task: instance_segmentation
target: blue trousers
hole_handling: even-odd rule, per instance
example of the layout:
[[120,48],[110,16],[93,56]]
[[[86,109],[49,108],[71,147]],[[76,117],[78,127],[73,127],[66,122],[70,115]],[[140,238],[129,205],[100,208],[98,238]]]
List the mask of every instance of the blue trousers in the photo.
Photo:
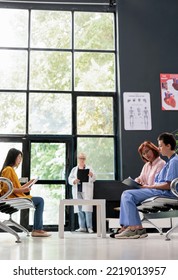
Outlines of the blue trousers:
[[92,223],[92,212],[86,212],[86,211],[84,212],[81,210],[82,206],[78,206],[79,209],[78,216],[79,227],[82,228],[91,228],[91,229],[93,228]]
[[[92,212],[84,211],[86,212],[82,211],[82,206],[78,206],[78,211],[79,209],[78,215],[78,219],[79,227],[82,228],[91,228],[91,229],[93,228],[92,223]],[[78,192],[77,195],[78,198],[83,199],[82,193],[80,192]]]
[[42,230],[43,228],[43,215],[44,205],[44,201],[42,197],[32,197],[32,200],[35,206],[34,219],[33,229],[36,230]]
[[171,191],[167,190],[161,190],[148,188],[144,188],[142,189],[137,189],[127,190],[122,193],[120,207],[120,225],[123,226],[136,226],[141,225],[141,221],[140,217],[139,212],[136,207],[143,201],[154,196],[159,196],[171,198],[175,198]]

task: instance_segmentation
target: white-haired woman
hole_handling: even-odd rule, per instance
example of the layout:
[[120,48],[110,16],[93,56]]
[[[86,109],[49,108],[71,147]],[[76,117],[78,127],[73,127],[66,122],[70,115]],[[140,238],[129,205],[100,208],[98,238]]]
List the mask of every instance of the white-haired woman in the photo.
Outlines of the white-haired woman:
[[[69,183],[69,184],[73,186],[72,189],[73,199],[93,199],[93,184],[96,179],[96,177],[93,170],[90,166],[86,165],[86,154],[82,153],[79,153],[78,158],[78,165],[74,167],[71,171],[68,179]],[[92,217],[93,207],[93,206],[88,205],[84,205],[82,206],[74,206],[74,212],[78,214],[78,218],[79,228],[75,231],[80,232],[84,232],[93,233]],[[79,179],[80,177],[81,170],[86,170],[86,174],[88,171],[88,179],[86,183],[86,181],[82,182],[82,179]]]

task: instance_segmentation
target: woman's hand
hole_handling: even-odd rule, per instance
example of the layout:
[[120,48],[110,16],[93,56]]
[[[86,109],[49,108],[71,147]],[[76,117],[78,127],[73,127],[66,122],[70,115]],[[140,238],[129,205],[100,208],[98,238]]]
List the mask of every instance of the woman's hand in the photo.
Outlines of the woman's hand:
[[137,178],[135,178],[135,180],[137,183],[142,185],[143,183],[139,177]]
[[23,193],[27,193],[31,191],[31,187],[26,186],[26,187],[21,188],[21,189]]
[[26,188],[27,187],[32,183],[34,183],[32,182],[36,179],[32,179],[26,183],[22,186],[22,188]]
[[90,170],[88,176],[93,177],[93,174]]
[[80,181],[77,177],[73,182],[74,185],[79,183]]
[[13,191],[14,194],[28,193],[31,191],[31,188],[27,186],[23,185],[25,186],[23,186],[20,188],[14,188]]
[[141,185],[140,188],[147,188],[151,189],[155,187],[151,185]]
[[31,185],[35,179],[32,179],[29,181],[21,187],[22,192],[25,193],[30,192],[31,188]]
[[141,185],[140,188],[148,188],[150,186],[146,185]]
[[35,179],[32,179],[26,184],[29,185],[35,181]]

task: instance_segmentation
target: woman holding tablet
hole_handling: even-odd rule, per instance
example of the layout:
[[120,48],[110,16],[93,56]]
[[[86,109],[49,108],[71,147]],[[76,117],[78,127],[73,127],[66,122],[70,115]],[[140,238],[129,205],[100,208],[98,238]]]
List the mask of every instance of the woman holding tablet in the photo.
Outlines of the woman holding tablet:
[[[51,235],[47,232],[43,230],[43,219],[44,201],[42,197],[33,197],[30,195],[25,194],[29,193],[32,185],[36,180],[34,179],[31,180],[22,186],[19,180],[15,171],[15,170],[20,164],[22,160],[23,156],[22,152],[14,148],[13,148],[9,150],[3,165],[1,172],[1,176],[10,179],[13,184],[13,191],[9,196],[9,198],[14,198],[19,197],[26,198],[30,198],[33,202],[35,206],[34,221],[32,233],[31,235],[34,237],[47,237]],[[7,192],[7,185],[3,184],[2,190],[2,194]]]
[[[146,188],[147,186],[154,185],[155,178],[156,176],[161,170],[165,164],[164,160],[160,158],[160,153],[159,148],[155,146],[152,142],[148,141],[144,141],[138,148],[138,152],[141,158],[144,162],[145,163],[140,174],[136,179],[135,177],[135,181],[140,184],[140,185],[139,189],[128,190],[127,190],[122,193],[120,207],[120,219],[121,229],[119,229],[116,233],[112,233],[109,237],[116,238],[138,238],[139,236],[144,237],[148,236],[145,230],[146,229],[143,229],[141,225],[137,225],[136,221],[135,223],[136,217],[133,225],[132,222],[131,216],[132,216],[129,209],[129,200],[131,201],[133,196],[137,193],[138,190],[144,187]],[[131,225],[133,229],[137,229],[138,234],[134,234],[131,229],[129,232]],[[136,227],[132,226],[135,225],[136,222]]]
[[[83,152],[78,155],[78,165],[74,167],[71,171],[68,179],[69,183],[69,184],[73,186],[72,189],[73,198],[76,199],[93,199],[93,183],[96,179],[96,177],[91,167],[87,166],[86,163],[86,156]],[[75,230],[78,232],[84,232],[93,233],[92,218],[92,206],[88,205],[84,205],[82,206],[74,206],[74,212],[78,212],[78,217],[79,229]]]

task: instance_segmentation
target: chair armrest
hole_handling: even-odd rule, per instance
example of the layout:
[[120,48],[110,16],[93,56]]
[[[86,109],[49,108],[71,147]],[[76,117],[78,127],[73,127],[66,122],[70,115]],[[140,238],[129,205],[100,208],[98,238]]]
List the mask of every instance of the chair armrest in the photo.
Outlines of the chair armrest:
[[8,188],[7,192],[3,195],[1,197],[0,195],[0,200],[3,199],[7,198],[12,192],[13,190],[13,185],[11,181],[7,178],[3,177],[0,177],[0,182],[2,182],[6,184],[7,184]]
[[175,178],[171,183],[170,188],[171,192],[177,197],[178,197],[178,189],[177,191],[178,178]]

